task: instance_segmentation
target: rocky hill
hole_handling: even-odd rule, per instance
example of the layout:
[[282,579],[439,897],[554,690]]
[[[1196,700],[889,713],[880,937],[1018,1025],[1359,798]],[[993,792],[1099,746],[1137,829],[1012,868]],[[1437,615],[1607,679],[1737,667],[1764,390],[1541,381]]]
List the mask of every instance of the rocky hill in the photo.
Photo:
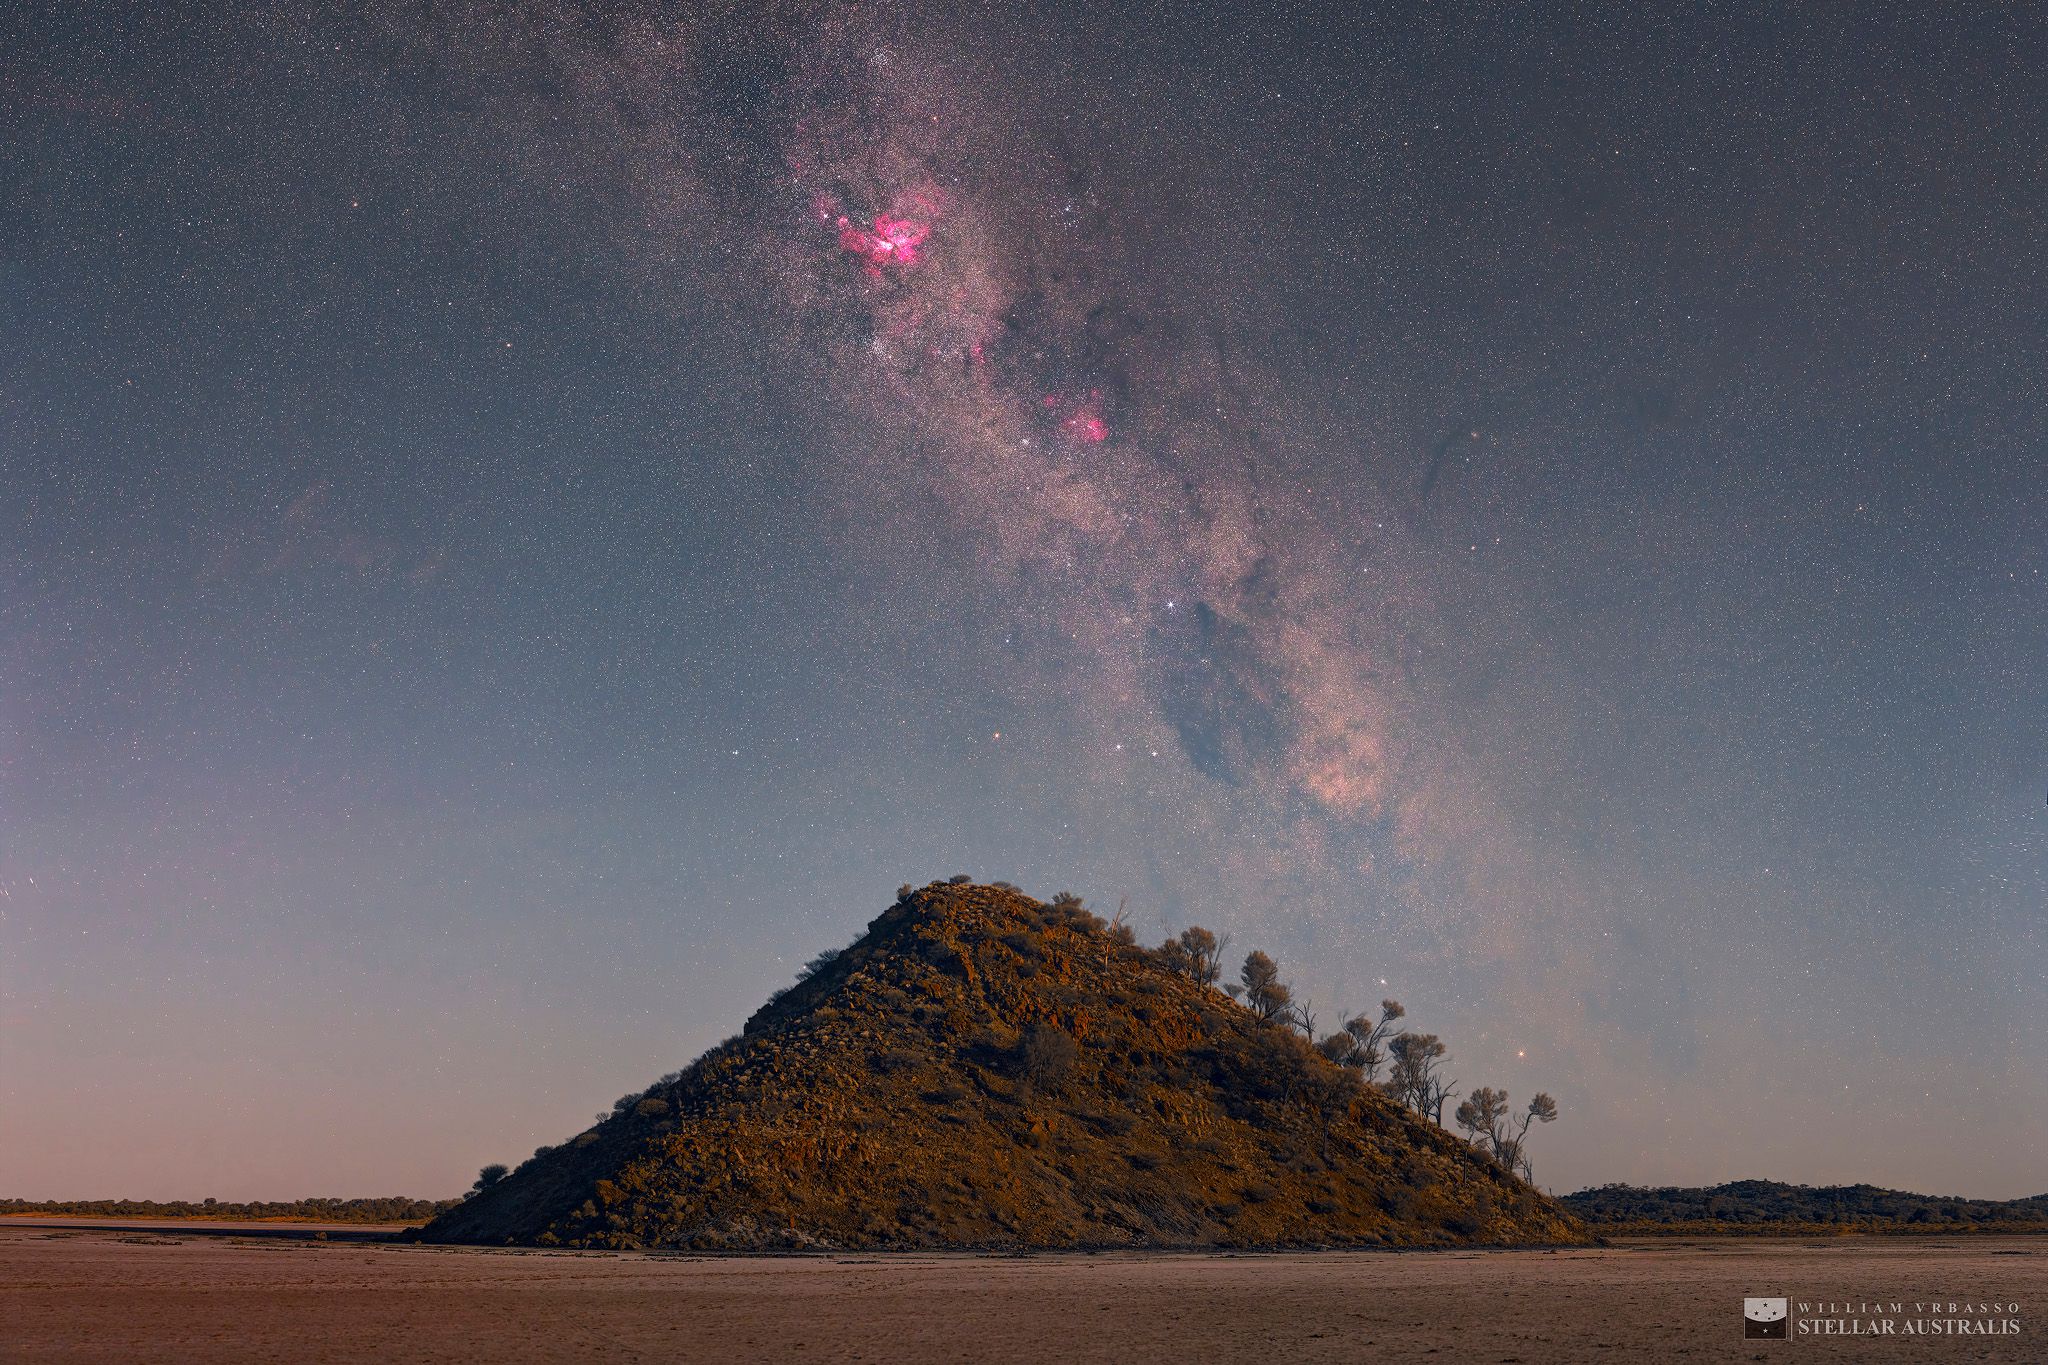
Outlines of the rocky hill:
[[1402,1110],[1282,1026],[1267,1022],[1071,901],[1043,904],[1005,886],[940,883],[904,892],[859,940],[761,1008],[739,1035],[433,1220],[421,1234],[430,1241],[698,1249],[1424,1246],[1481,1243],[1572,1243],[1587,1239],[1577,1219],[1456,1138]]

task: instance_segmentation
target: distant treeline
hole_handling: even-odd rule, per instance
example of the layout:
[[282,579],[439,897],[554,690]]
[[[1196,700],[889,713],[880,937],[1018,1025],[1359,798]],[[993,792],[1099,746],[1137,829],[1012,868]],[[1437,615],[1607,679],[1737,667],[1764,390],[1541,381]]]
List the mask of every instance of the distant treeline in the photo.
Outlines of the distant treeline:
[[0,1199],[0,1215],[38,1215],[99,1218],[180,1218],[237,1221],[283,1220],[373,1224],[424,1222],[459,1200],[430,1201],[400,1196],[376,1198],[312,1198],[295,1201],[224,1202],[209,1198],[201,1202],[138,1200],[41,1201],[17,1199]]
[[1602,1186],[1563,1196],[1562,1203],[1590,1224],[1627,1230],[1705,1232],[1719,1230],[1804,1232],[1819,1230],[1902,1232],[2010,1231],[2048,1231],[2048,1194],[2010,1201],[1990,1201],[1916,1194],[1867,1185],[1814,1187],[1766,1181],[1741,1181],[1709,1188]]

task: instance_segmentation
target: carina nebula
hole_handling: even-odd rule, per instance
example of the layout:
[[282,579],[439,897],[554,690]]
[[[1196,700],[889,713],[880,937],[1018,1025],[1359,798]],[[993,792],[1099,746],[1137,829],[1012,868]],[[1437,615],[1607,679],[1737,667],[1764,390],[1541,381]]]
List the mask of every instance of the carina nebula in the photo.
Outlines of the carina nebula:
[[[1995,15],[1945,33],[1811,10],[1628,26],[1517,8],[1288,14],[1257,6],[482,3],[171,19],[136,11],[117,40],[82,20],[0,84],[0,104],[33,154],[0,430],[12,521],[0,527],[0,895],[29,995],[0,1033],[22,1102],[0,1107],[1,1194],[14,1161],[85,1170],[54,1118],[81,1105],[53,1057],[141,1050],[94,1104],[147,1088],[193,1149],[282,1121],[229,1104],[253,1076],[307,1075],[339,1104],[369,1074],[468,1099],[371,1148],[418,1154],[351,1187],[438,1191],[520,1131],[535,1141],[714,1041],[819,948],[849,940],[898,885],[961,872],[1083,894],[1155,940],[1194,922],[1271,953],[1328,1024],[1394,995],[1447,1043],[1458,1082],[1556,1095],[1569,1128],[1546,1181],[1846,1180],[1985,1196],[2039,1193],[2043,1123],[2048,653],[2041,159],[2038,35]],[[280,1020],[280,1001],[353,982],[347,1031]]]

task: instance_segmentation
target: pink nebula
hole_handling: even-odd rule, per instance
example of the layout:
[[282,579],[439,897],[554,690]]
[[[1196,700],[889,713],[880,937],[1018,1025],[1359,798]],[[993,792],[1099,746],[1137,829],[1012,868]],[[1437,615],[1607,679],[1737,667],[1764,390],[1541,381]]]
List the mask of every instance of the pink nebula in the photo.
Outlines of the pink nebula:
[[1066,429],[1077,439],[1087,443],[1098,443],[1107,439],[1108,431],[1105,421],[1098,416],[1078,414],[1066,422]]
[[[1060,430],[1071,439],[1086,444],[1100,443],[1107,439],[1109,433],[1106,421],[1102,415],[1099,391],[1091,391],[1086,400],[1076,405],[1060,423]],[[1047,395],[1043,401],[1048,409],[1056,409],[1064,405],[1055,395]]]
[[835,194],[821,192],[813,198],[812,209],[817,222],[836,232],[841,251],[861,258],[871,275],[880,275],[884,269],[905,270],[921,264],[933,222],[945,208],[945,195],[935,188],[925,187],[898,194],[891,209],[878,213],[866,224],[857,216],[848,214]]
[[904,269],[916,266],[922,257],[922,245],[929,235],[929,225],[922,221],[885,213],[876,215],[871,228],[862,228],[844,214],[836,218],[839,245],[843,251],[858,256],[875,270],[887,266]]

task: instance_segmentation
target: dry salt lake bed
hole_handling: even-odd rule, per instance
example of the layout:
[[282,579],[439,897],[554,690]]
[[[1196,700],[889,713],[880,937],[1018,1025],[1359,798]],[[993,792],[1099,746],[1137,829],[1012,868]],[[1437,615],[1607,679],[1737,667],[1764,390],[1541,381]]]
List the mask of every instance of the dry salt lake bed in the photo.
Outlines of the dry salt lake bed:
[[[778,1258],[456,1249],[363,1240],[364,1229],[210,1228],[181,1223],[113,1225],[0,1220],[0,1361],[232,1361],[1014,1361],[1505,1362],[1723,1360],[2048,1361],[2048,1238],[2013,1237],[1645,1240],[1588,1250],[1379,1253],[825,1256]],[[1791,1329],[1784,1340],[1744,1338],[1744,1299],[1786,1297]]]

